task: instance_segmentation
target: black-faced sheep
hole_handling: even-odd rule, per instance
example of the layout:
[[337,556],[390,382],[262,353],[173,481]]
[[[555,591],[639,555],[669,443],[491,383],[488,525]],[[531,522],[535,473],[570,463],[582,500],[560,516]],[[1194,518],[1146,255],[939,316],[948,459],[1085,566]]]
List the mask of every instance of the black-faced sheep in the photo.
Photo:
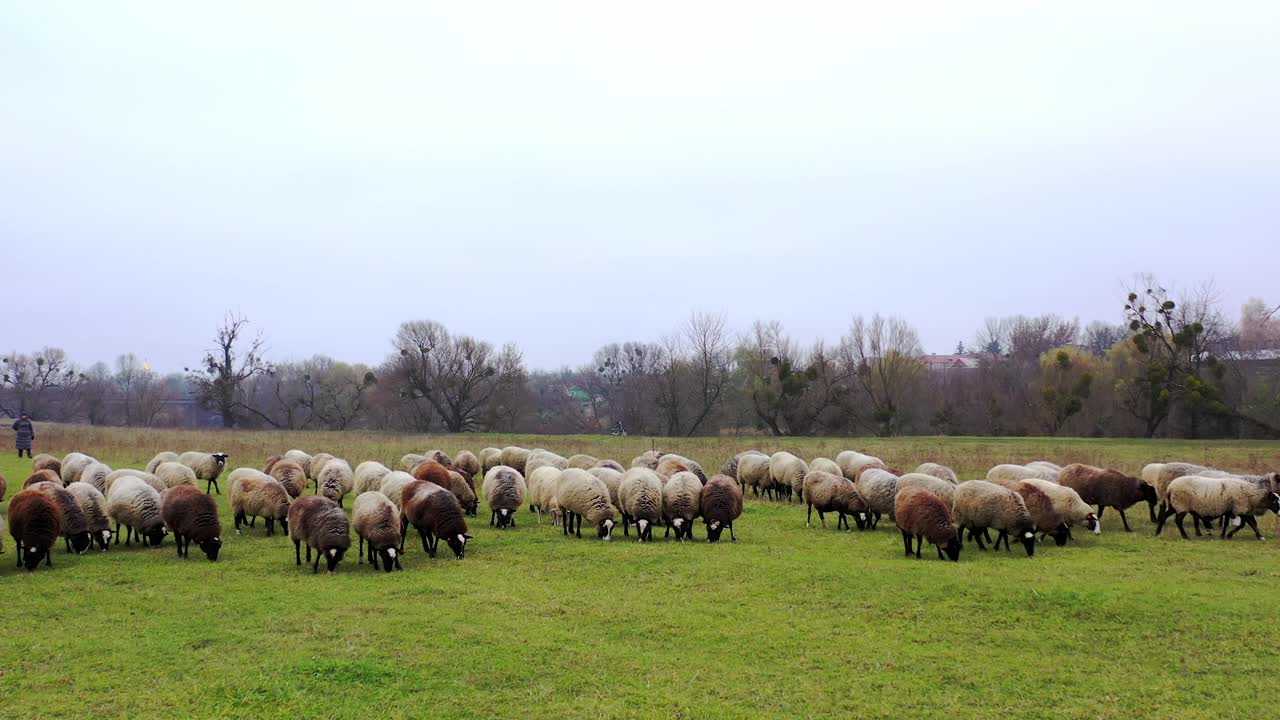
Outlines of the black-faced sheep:
[[725,527],[729,530],[732,540],[736,542],[734,523],[743,511],[743,493],[736,481],[724,474],[711,477],[700,493],[700,512],[705,524],[708,542],[718,542]]
[[956,488],[954,497],[953,522],[960,531],[968,529],[970,539],[976,541],[980,549],[986,550],[983,540],[988,529],[999,531],[994,545],[997,550],[1002,540],[1009,551],[1009,539],[1011,535],[1024,545],[1028,556],[1034,555],[1036,527],[1021,496],[1008,488],[986,481],[977,480],[960,483]]
[[179,558],[189,558],[189,547],[194,541],[210,561],[217,561],[222,544],[220,537],[222,530],[216,502],[209,494],[200,491],[195,485],[183,484],[167,490],[163,495],[161,503],[161,513],[166,527],[173,533]]
[[577,469],[565,469],[559,476],[556,488],[556,498],[564,517],[562,525],[564,535],[574,534],[581,539],[581,527],[584,519],[592,526],[596,527],[599,538],[606,541],[611,540],[611,533],[615,523],[616,510],[610,500],[608,489],[601,480],[586,471]]
[[376,569],[380,558],[385,572],[402,568],[398,554],[403,545],[402,524],[399,511],[391,500],[378,491],[368,491],[357,496],[353,506],[352,525],[359,539],[359,562],[363,563],[365,556],[365,543],[368,543],[367,561]]
[[511,467],[497,466],[485,474],[482,490],[491,513],[491,524],[499,528],[515,527],[515,514],[523,504],[527,493],[526,482],[520,472]]
[[217,481],[223,470],[229,456],[225,453],[209,453],[192,451],[182,453],[179,459],[180,463],[192,469],[195,473],[198,480],[206,481],[206,494],[211,488],[220,494],[220,490]]
[[260,516],[265,519],[267,537],[274,535],[276,520],[281,521],[283,531],[288,531],[288,520],[290,497],[282,484],[273,478],[252,468],[240,468],[232,475],[230,492],[230,506],[233,513],[236,532],[240,535],[242,525],[249,525],[249,517],[255,518]]
[[1076,491],[1084,502],[1098,507],[1097,518],[1101,519],[1106,507],[1113,507],[1119,512],[1125,531],[1131,531],[1124,511],[1142,500],[1148,502],[1150,518],[1153,523],[1157,521],[1156,513],[1157,495],[1154,487],[1140,479],[1120,472],[1082,464],[1072,464],[1060,469],[1059,483]]
[[110,520],[107,514],[107,506],[105,496],[94,487],[83,482],[69,484],[66,489],[72,493],[85,516],[92,539],[99,547],[101,551],[107,551],[113,533],[110,529]]
[[75,497],[61,482],[38,482],[29,488],[42,493],[53,501],[61,516],[62,535],[68,553],[82,554],[90,548],[92,541],[88,520]]
[[668,538],[671,528],[676,529],[676,540],[693,539],[693,522],[700,512],[702,484],[698,477],[688,470],[671,476],[663,487],[663,513],[667,526],[663,536]]
[[634,523],[638,530],[638,538],[640,542],[652,541],[652,528],[663,521],[663,485],[656,472],[643,468],[631,468],[622,476],[618,492],[619,503],[624,529],[624,535],[629,535],[629,526]]
[[418,530],[425,552],[432,558],[436,557],[439,541],[443,538],[458,559],[464,559],[467,542],[473,538],[468,533],[467,525],[462,507],[453,493],[434,483],[423,480],[414,480],[402,490],[402,526],[412,525]]
[[958,532],[952,521],[950,508],[934,494],[920,487],[907,487],[896,492],[894,519],[902,535],[907,557],[912,555],[912,541],[914,537],[916,545],[914,553],[917,559],[921,557],[921,547],[925,538],[935,546],[940,559],[958,560],[962,546]]
[[145,546],[159,546],[167,532],[161,514],[161,497],[159,491],[137,476],[121,476],[112,483],[106,495],[108,516],[116,523],[114,543],[119,545],[120,525],[126,525],[126,545],[130,544],[135,534]]
[[[1189,513],[1199,522],[1208,519],[1223,518],[1222,533],[1224,537],[1234,536],[1242,522],[1252,529],[1259,540],[1264,539],[1257,527],[1255,516],[1269,511],[1280,513],[1280,496],[1268,488],[1243,479],[1194,476],[1182,476],[1171,481],[1167,487],[1166,504],[1159,518],[1156,534],[1160,534],[1169,516],[1176,515],[1176,523],[1183,538],[1189,539],[1182,522]],[[1227,519],[1235,527],[1227,534]],[[1200,535],[1198,525],[1195,532]]]
[[47,566],[51,567],[52,549],[61,532],[61,513],[49,497],[37,490],[25,490],[16,494],[9,502],[8,513],[9,531],[17,546],[17,567],[25,566],[28,571],[34,571],[43,560]]
[[318,573],[319,559],[324,556],[329,573],[334,573],[350,546],[350,523],[345,513],[331,500],[319,495],[301,497],[289,507],[287,523],[289,537],[294,541],[296,565],[302,565],[300,546],[305,542],[307,549],[307,561],[312,563],[312,551],[316,551],[312,574]]
[[837,528],[849,529],[848,516],[852,514],[859,529],[864,529],[867,524],[869,510],[867,504],[858,494],[853,483],[841,474],[818,470],[809,472],[804,479],[804,499],[808,507],[806,525],[810,525],[813,512],[817,510],[822,526],[826,529],[825,512],[836,512],[838,516]]

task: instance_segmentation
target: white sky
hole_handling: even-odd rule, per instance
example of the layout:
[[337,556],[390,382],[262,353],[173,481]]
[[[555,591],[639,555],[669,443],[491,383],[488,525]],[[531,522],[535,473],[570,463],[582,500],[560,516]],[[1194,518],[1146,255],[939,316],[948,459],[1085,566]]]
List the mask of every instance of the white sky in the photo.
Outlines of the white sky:
[[497,343],[515,341],[535,369],[587,362],[593,349],[612,340],[659,339],[695,309],[725,311],[739,330],[756,318],[781,320],[797,339],[838,338],[854,313],[896,313],[918,326],[928,351],[949,352],[992,315],[1048,312],[1116,321],[1127,281],[1141,270],[1183,286],[1213,277],[1230,315],[1252,294],[1274,301],[1280,221],[1280,3],[1139,1],[727,2],[208,3],[140,2],[0,2],[0,225],[6,300],[0,304],[0,352],[60,344],[84,364],[132,350],[166,371],[197,361],[224,311],[238,308],[266,333],[276,360],[322,353],[350,361],[380,362],[400,321],[426,317]]

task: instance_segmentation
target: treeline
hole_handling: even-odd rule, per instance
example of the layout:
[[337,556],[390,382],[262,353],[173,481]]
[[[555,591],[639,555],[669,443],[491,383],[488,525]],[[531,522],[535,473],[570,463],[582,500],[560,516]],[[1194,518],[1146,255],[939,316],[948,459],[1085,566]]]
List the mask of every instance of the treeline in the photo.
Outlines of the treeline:
[[246,318],[231,315],[216,331],[213,349],[184,373],[160,377],[131,355],[81,368],[56,347],[3,358],[0,411],[12,415],[24,409],[37,419],[137,426],[223,425],[227,427],[340,430],[358,428],[414,432],[626,433],[674,436],[760,433],[778,435],[1038,435],[1176,437],[1280,437],[1280,316],[1261,300],[1250,300],[1235,321],[1227,317],[1210,288],[1174,297],[1148,277],[1122,303],[1122,324],[1095,322],[1087,326],[1052,315],[991,318],[950,356],[925,355],[914,327],[898,317],[856,317],[837,343],[796,341],[779,323],[755,322],[745,333],[733,334],[722,315],[698,313],[662,340],[609,343],[579,368],[529,371],[515,345],[496,346],[428,321],[404,322],[391,342],[393,352],[376,368],[318,356],[301,362],[270,362],[262,335],[252,336]]

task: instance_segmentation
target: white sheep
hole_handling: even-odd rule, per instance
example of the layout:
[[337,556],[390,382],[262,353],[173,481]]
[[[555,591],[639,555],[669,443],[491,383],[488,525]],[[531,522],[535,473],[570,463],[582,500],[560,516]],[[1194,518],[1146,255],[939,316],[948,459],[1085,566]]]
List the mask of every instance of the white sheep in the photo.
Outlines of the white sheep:
[[126,545],[131,544],[132,536],[137,535],[145,545],[158,546],[166,534],[161,513],[161,496],[159,492],[140,478],[133,476],[123,476],[116,479],[106,496],[108,516],[116,523],[115,532],[115,544],[119,544],[119,529],[122,524],[127,528]]
[[1096,535],[1101,533],[1101,525],[1091,507],[1071,488],[1062,486],[1054,482],[1035,478],[1020,480],[1012,489],[1022,497],[1029,513],[1042,536],[1053,536],[1057,545],[1062,546],[1072,537],[1070,530],[1075,524],[1084,524]]
[[638,538],[640,542],[652,541],[652,530],[654,525],[663,521],[663,484],[656,473],[646,468],[631,468],[621,476],[618,493],[618,500],[624,526],[624,535],[629,535],[629,527],[633,522],[638,528]]
[[165,462],[158,465],[153,476],[167,489],[184,484],[196,486],[198,478],[195,471],[186,465],[178,462]]
[[804,476],[808,473],[808,466],[803,460],[789,452],[781,451],[771,456],[770,463],[770,475],[775,487],[779,488],[789,501],[794,495],[803,500],[802,496]]
[[478,454],[481,465],[481,473],[486,472],[494,466],[501,464],[501,449],[490,447],[485,447]]
[[527,495],[527,484],[522,474],[513,468],[501,465],[493,468],[485,474],[482,489],[487,504],[491,511],[491,525],[499,528],[516,526],[515,516]]
[[367,492],[379,490],[383,478],[392,471],[381,463],[374,461],[367,461],[359,464],[354,471],[353,490],[357,497]]
[[283,459],[295,463],[301,467],[305,475],[310,478],[310,465],[312,458],[310,454],[298,449],[292,449],[283,454]]
[[810,526],[813,510],[817,509],[823,527],[826,528],[825,512],[836,512],[838,516],[837,529],[849,529],[848,516],[853,515],[860,531],[866,527],[868,516],[868,507],[864,500],[859,496],[853,483],[843,476],[836,465],[835,472],[811,469],[804,479],[803,496],[808,508],[806,526]]
[[609,490],[611,503],[620,508],[619,501],[619,491],[623,473],[606,467],[593,467],[587,470],[587,471],[602,481]]
[[536,470],[543,467],[552,467],[559,470],[562,470],[568,467],[568,459],[553,452],[545,450],[540,450],[536,452],[531,452],[526,460],[525,477],[531,477]]
[[73,452],[65,456],[61,462],[61,478],[64,485],[78,481],[83,470],[96,461],[96,459],[83,453]]
[[352,492],[354,485],[353,471],[346,459],[334,458],[327,461],[316,478],[317,486],[317,493],[337,503],[339,507],[343,507],[343,501],[346,495]]
[[220,494],[220,489],[217,481],[224,469],[228,454],[219,452],[213,453],[190,451],[182,454],[179,458],[180,463],[192,469],[195,473],[198,480],[206,481],[206,494],[211,488]]
[[663,515],[667,526],[663,536],[668,538],[673,527],[676,531],[676,539],[682,541],[686,538],[693,540],[693,520],[699,515],[701,503],[701,493],[703,485],[700,479],[689,470],[672,475],[662,487],[663,504]]
[[81,472],[78,481],[92,486],[101,493],[105,493],[106,487],[105,480],[112,473],[112,469],[104,463],[98,461],[94,461],[85,467]]
[[947,466],[931,462],[926,462],[918,466],[913,472],[932,476],[946,481],[954,485],[959,484],[958,478],[955,472]]
[[817,471],[842,476],[843,474],[838,465],[831,459],[819,457],[814,459],[807,464],[809,472],[813,472]]
[[858,474],[858,479],[854,481],[855,489],[867,504],[871,518],[870,523],[871,529],[875,529],[882,517],[887,514],[892,520],[895,509],[898,477],[887,470],[872,466],[862,467]]
[[377,490],[362,493],[357,496],[353,505],[351,524],[359,539],[360,563],[364,561],[366,555],[364,545],[368,543],[367,557],[371,565],[376,569],[380,557],[384,571],[389,572],[395,569],[402,569],[399,554],[403,546],[402,523],[399,510],[392,501]]
[[745,454],[739,457],[737,471],[739,483],[743,487],[751,487],[754,496],[772,497],[774,493],[774,485],[770,471],[771,461],[770,456],[759,454]]
[[862,471],[869,468],[878,468],[887,470],[888,466],[880,458],[854,451],[843,451],[836,455],[835,461],[845,477],[856,483]]
[[117,469],[108,474],[104,480],[103,495],[108,495],[113,484],[121,477],[135,477],[140,479],[161,493],[168,488],[157,478],[152,474],[141,470],[133,469]]
[[415,478],[407,472],[399,471],[392,471],[383,477],[379,490],[393,502],[397,508],[402,508],[402,492],[407,484],[414,482]]
[[[1175,515],[1178,528],[1184,539],[1189,539],[1182,522],[1189,512],[1197,522],[1195,534],[1200,535],[1199,523],[1211,518],[1223,518],[1222,537],[1233,537],[1243,522],[1253,530],[1258,540],[1264,539],[1258,529],[1255,516],[1269,511],[1280,513],[1280,496],[1270,489],[1253,482],[1237,478],[1208,477],[1191,475],[1177,478],[1169,483],[1166,496],[1168,507],[1162,511],[1156,531],[1158,536],[1170,515]],[[1227,533],[1227,518],[1234,527]]]
[[162,451],[154,456],[145,467],[145,471],[150,474],[154,474],[155,470],[161,463],[168,462],[178,462],[180,457],[177,453],[169,451]]
[[[531,511],[536,513],[540,525],[542,521],[541,516],[543,512],[551,513],[551,504],[555,497],[555,490],[561,471],[553,466],[541,466],[533,470],[527,479],[527,492]],[[553,518],[553,525],[559,525],[558,513]]]
[[933,475],[922,473],[908,473],[898,478],[897,486],[899,491],[906,487],[918,487],[930,492],[944,501],[949,508],[954,504],[954,496],[957,485]]
[[1036,527],[1021,496],[1012,490],[988,481],[976,480],[960,483],[954,490],[953,523],[960,530],[969,530],[969,540],[974,540],[984,550],[983,538],[990,539],[986,532],[989,528],[998,532],[994,545],[997,550],[1002,540],[1009,551],[1009,539],[1011,535],[1024,545],[1028,556],[1034,555]]
[[581,527],[584,519],[592,526],[596,527],[599,538],[606,541],[611,540],[611,533],[615,523],[616,509],[610,502],[608,490],[601,480],[584,470],[570,468],[561,472],[556,488],[556,499],[563,514],[563,534],[567,536],[572,533],[581,538]]

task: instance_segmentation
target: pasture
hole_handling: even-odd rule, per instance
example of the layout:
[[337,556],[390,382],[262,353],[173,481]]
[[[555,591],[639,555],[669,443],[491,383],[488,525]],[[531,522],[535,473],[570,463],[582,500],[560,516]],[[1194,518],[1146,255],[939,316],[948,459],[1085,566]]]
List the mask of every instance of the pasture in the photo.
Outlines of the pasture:
[[[295,567],[291,542],[257,528],[235,536],[224,483],[218,500],[227,530],[220,562],[177,559],[171,536],[159,549],[117,546],[109,552],[68,557],[59,546],[50,569],[17,571],[12,538],[4,537],[0,582],[6,621],[0,651],[0,715],[6,718],[167,717],[313,718],[822,717],[1266,718],[1276,713],[1270,677],[1280,659],[1274,621],[1280,616],[1280,528],[1274,515],[1259,523],[1269,542],[1249,538],[1181,540],[1173,527],[1155,539],[1143,505],[1128,514],[1136,532],[1127,534],[1109,511],[1098,538],[1080,530],[1067,548],[1042,545],[1034,557],[965,547],[959,563],[909,559],[890,520],[868,533],[805,527],[804,506],[748,498],[736,541],[709,546],[699,525],[695,543],[613,541],[573,540],[521,510],[515,530],[493,531],[482,503],[465,560],[428,559],[412,536],[402,573],[385,574],[357,564],[355,547],[334,576]],[[1276,443],[1119,440],[946,438],[858,439],[529,437],[124,430],[39,425],[36,452],[84,451],[115,467],[142,467],[157,450],[230,452],[228,467],[261,466],[267,456],[294,447],[395,466],[402,453],[439,447],[449,452],[513,444],[629,460],[652,445],[697,459],[711,473],[735,451],[788,449],[808,460],[852,448],[876,454],[898,467],[931,460],[952,466],[963,479],[981,477],[992,464],[1038,459],[1104,465],[1136,473],[1145,462],[1178,459],[1255,472],[1280,468]],[[0,461],[12,498],[31,468],[8,449]]]

